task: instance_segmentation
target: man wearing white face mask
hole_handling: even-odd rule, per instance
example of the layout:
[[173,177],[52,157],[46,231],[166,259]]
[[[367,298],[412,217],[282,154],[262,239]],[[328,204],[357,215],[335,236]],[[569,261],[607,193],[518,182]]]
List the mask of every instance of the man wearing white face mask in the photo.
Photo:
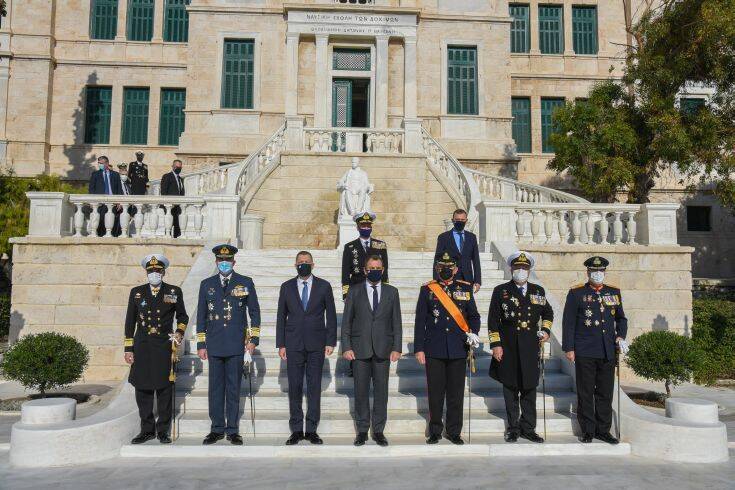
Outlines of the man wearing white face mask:
[[512,274],[512,280],[495,288],[491,300],[488,319],[490,342],[493,354],[489,375],[502,383],[507,415],[507,427],[504,438],[508,442],[515,442],[521,437],[535,443],[541,443],[545,441],[535,432],[536,422],[536,390],[539,380],[539,358],[542,343],[548,340],[553,320],[553,311],[545,295],[545,291],[541,286],[528,282],[530,271],[536,263],[534,257],[527,252],[520,251],[511,255],[507,262]]
[[[171,342],[180,343],[184,335],[188,320],[181,289],[161,281],[170,262],[162,254],[152,254],[145,257],[141,263],[148,273],[148,283],[133,288],[130,293],[125,324],[124,358],[131,366],[129,381],[136,389],[136,399],[141,420],[141,432],[132,440],[132,444],[140,444],[157,437],[162,444],[171,443],[169,430],[173,412],[172,395],[173,384],[169,377],[171,369]],[[156,403],[158,419],[153,418],[154,398]],[[176,320],[174,329],[174,316]]]
[[577,417],[582,431],[581,442],[590,443],[593,437],[611,444],[617,444],[618,440],[610,434],[612,422],[612,406],[616,360],[616,343],[621,350],[626,350],[627,319],[624,313],[621,297],[621,291],[616,287],[604,284],[605,272],[609,262],[605,257],[595,256],[584,261],[589,281],[572,287],[567,296],[563,316],[563,341],[562,346],[568,360],[575,363],[576,381],[578,398]]

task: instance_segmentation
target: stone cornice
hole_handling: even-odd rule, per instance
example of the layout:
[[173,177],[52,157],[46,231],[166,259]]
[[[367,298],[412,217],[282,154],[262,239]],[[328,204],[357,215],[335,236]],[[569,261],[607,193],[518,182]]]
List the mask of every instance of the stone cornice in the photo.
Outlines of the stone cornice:
[[367,6],[363,7],[347,4],[321,4],[317,5],[313,4],[284,4],[282,11],[287,12],[291,10],[323,12],[325,11],[336,12],[349,12],[369,14],[378,14],[382,13],[391,14],[411,14],[421,16],[423,10],[415,8],[403,7]]

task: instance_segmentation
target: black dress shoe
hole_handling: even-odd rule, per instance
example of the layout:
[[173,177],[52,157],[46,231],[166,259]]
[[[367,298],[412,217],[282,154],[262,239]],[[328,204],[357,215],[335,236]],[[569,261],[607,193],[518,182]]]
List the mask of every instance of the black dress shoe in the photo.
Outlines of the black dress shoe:
[[614,437],[608,432],[607,433],[601,434],[596,434],[595,437],[596,438],[602,441],[612,445],[615,445],[619,443],[618,439]]
[[513,443],[517,442],[519,436],[517,431],[506,431],[504,435],[504,440],[509,443]]
[[203,441],[203,445],[211,445],[224,438],[226,436],[222,433],[216,433],[212,432],[207,435]]
[[582,443],[591,443],[593,438],[592,439],[592,435],[586,433],[579,437],[579,441]]
[[545,440],[541,437],[535,432],[531,431],[532,432],[521,432],[520,437],[535,443],[543,443]]
[[452,444],[459,445],[463,445],[464,443],[463,439],[458,435],[448,435],[447,438]]
[[367,432],[359,432],[356,437],[354,441],[354,446],[362,446],[366,443],[368,436]]
[[146,442],[155,438],[156,437],[155,433],[147,433],[141,432],[131,440],[131,444],[142,444]]
[[426,441],[427,444],[437,444],[441,438],[441,436],[436,434],[431,434]]
[[226,437],[227,440],[231,442],[231,444],[236,445],[243,445],[243,440],[241,436],[237,433],[233,433],[235,434],[228,434]]
[[304,438],[310,442],[312,444],[319,445],[323,444],[323,440],[320,438],[316,432],[308,432],[304,434]]
[[168,444],[172,443],[172,440],[169,435],[170,434],[164,433],[160,434],[157,435],[158,439],[161,444]]
[[389,445],[388,441],[382,432],[380,433],[374,433],[373,435],[373,439],[378,445],[384,447]]
[[297,432],[293,432],[286,442],[285,444],[288,446],[297,444],[302,440],[304,439],[304,433],[300,431],[295,431]]

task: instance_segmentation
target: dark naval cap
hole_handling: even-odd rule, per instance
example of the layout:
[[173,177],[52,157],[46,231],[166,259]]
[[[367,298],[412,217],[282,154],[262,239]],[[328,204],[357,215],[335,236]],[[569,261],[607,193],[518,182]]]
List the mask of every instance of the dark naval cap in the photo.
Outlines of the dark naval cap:
[[222,244],[214,247],[212,250],[217,259],[233,259],[235,255],[238,251],[238,248],[228,244]]
[[444,253],[441,258],[440,257],[437,261],[438,266],[456,266],[457,262],[455,258],[451,256],[448,252],[444,252]]
[[592,270],[605,270],[609,264],[609,261],[603,257],[599,256],[594,256],[587,259],[583,264],[587,269]]
[[365,212],[365,213],[354,215],[353,219],[358,225],[362,225],[366,224],[371,225],[375,220],[377,216],[373,213]]

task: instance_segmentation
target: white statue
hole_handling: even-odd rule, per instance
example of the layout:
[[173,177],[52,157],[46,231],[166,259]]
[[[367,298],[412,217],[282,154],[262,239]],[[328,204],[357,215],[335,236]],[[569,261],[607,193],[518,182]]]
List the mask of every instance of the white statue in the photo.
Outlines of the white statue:
[[367,212],[371,213],[371,201],[370,194],[374,191],[374,187],[369,181],[367,173],[359,167],[359,157],[352,157],[351,169],[346,172],[337,184],[337,190],[341,191],[340,206],[339,213],[340,217],[350,217]]

